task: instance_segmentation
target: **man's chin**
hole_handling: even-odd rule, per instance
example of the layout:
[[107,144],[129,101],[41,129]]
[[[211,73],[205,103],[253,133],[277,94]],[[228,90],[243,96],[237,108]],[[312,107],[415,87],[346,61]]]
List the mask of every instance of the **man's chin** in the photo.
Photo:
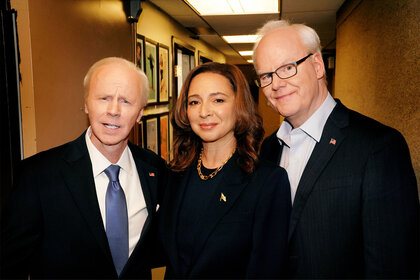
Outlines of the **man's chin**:
[[103,145],[112,146],[116,146],[124,144],[127,144],[128,140],[128,138],[124,138],[126,139],[105,139],[102,141],[101,141]]
[[101,145],[111,147],[122,145],[127,145],[128,140],[128,136],[124,138],[123,138],[120,136],[105,136],[103,137],[97,137],[96,139],[99,145]]

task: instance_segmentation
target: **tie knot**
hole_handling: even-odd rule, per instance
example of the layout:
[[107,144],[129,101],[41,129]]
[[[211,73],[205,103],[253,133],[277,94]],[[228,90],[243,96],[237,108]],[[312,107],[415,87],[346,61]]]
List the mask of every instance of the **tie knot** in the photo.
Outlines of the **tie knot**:
[[110,181],[114,182],[118,182],[118,178],[120,169],[120,166],[116,165],[110,165],[109,167],[104,170],[105,174],[106,174]]

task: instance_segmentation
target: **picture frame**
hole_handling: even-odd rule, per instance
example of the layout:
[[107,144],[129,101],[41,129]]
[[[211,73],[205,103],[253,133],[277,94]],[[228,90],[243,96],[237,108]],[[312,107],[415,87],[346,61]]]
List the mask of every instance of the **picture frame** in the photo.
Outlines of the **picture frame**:
[[159,154],[165,161],[169,162],[170,158],[170,150],[169,141],[170,143],[169,134],[169,113],[164,113],[159,116]]
[[143,71],[144,71],[145,59],[144,50],[145,52],[145,37],[139,34],[136,34],[136,54],[135,58],[136,60],[135,62],[137,67]]
[[157,93],[158,95],[158,78],[157,74],[158,70],[157,51],[157,43],[151,40],[146,38],[145,41],[145,46],[144,71],[149,81],[149,91],[148,104],[157,103],[158,98]]
[[138,124],[136,143],[139,146],[143,148],[144,148],[144,127],[142,119]]
[[146,119],[145,120],[145,126],[146,126],[144,130],[144,146],[145,148],[154,152],[158,155],[159,153],[159,137],[158,132],[159,134],[158,125],[158,118],[156,117],[150,117]]
[[169,47],[163,44],[159,43],[158,46],[158,79],[159,83],[158,88],[158,94],[159,98],[158,99],[159,103],[165,103],[169,102],[169,89],[170,91],[169,84]]
[[176,101],[181,91],[183,82],[187,75],[195,66],[196,53],[196,49],[192,46],[188,44],[174,36],[172,36],[171,39],[172,61],[171,67],[173,68],[172,75],[172,90],[169,95]]
[[212,62],[212,60],[207,57],[206,56],[203,52],[199,51],[198,52],[198,64],[200,65],[208,62]]

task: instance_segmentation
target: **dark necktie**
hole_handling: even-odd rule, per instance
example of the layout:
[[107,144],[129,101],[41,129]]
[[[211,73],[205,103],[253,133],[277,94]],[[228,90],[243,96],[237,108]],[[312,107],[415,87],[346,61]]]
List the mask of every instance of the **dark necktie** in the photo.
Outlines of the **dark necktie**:
[[119,183],[118,174],[119,176],[120,166],[116,165],[111,165],[104,171],[110,180],[106,194],[106,233],[111,252],[114,265],[119,276],[127,261],[129,248],[128,237],[128,218],[126,202],[124,192]]

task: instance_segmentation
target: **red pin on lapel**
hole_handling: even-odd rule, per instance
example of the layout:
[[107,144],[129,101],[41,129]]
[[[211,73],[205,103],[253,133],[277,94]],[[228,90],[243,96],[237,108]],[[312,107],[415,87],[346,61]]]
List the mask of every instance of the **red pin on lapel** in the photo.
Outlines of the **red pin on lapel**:
[[155,173],[153,172],[149,172],[149,176],[152,177],[156,176],[155,175]]
[[333,138],[331,138],[329,144],[335,145],[336,144],[336,140]]

